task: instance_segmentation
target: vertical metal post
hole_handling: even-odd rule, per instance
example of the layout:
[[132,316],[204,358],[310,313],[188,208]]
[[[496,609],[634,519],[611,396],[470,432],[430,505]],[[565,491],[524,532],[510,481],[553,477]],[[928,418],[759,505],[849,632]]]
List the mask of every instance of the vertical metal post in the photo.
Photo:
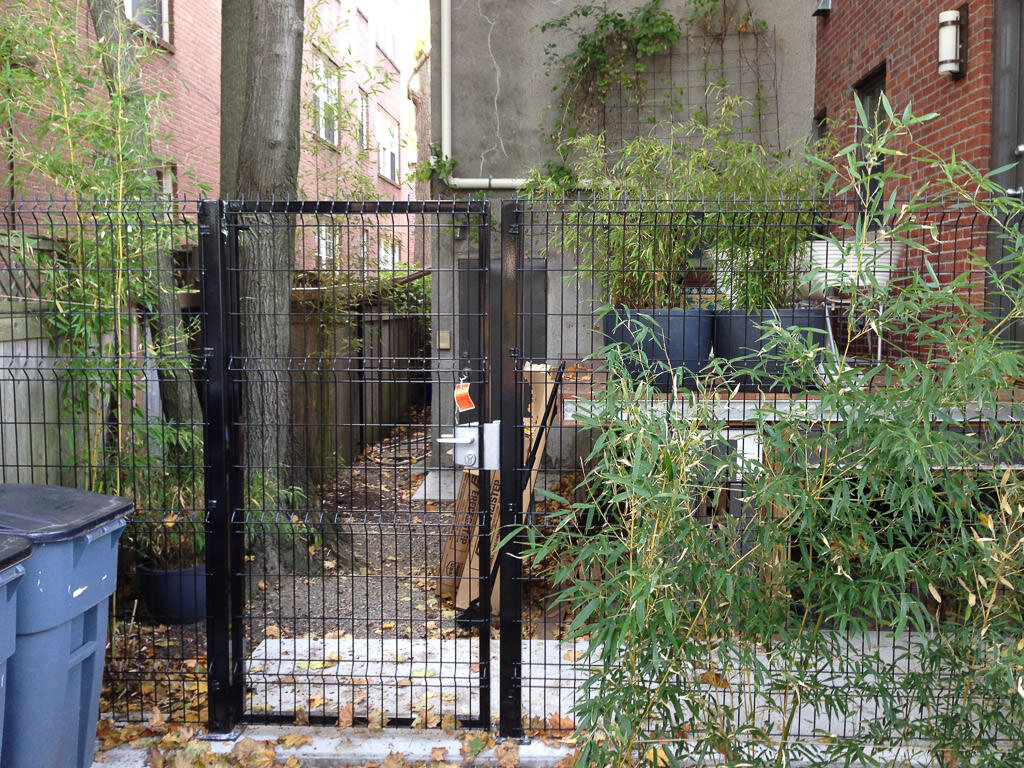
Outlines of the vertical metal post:
[[205,412],[204,435],[205,496],[207,515],[205,526],[207,626],[209,729],[214,732],[230,732],[241,716],[241,681],[236,679],[232,648],[231,602],[229,584],[231,576],[230,539],[231,517],[231,418],[228,370],[228,302],[225,229],[222,205],[218,200],[203,200],[199,206],[200,289],[203,314],[202,335],[206,375],[202,394]]
[[[479,566],[478,591],[481,612],[478,639],[480,674],[480,728],[491,728],[491,685],[490,644],[491,622],[491,527],[500,524],[490,513],[494,508],[491,497],[491,471],[483,471],[480,475],[479,501],[481,509],[481,524],[477,541]],[[478,248],[480,312],[480,368],[484,377],[479,415],[481,430],[478,444],[483,447],[483,425],[491,419],[496,410],[492,395],[491,377],[497,375],[493,365],[500,357],[491,341],[495,323],[491,320],[495,305],[490,299],[493,294],[491,283],[493,276],[490,262],[491,246],[490,209],[488,201],[484,201],[484,207],[479,216]]]
[[224,311],[227,408],[226,412],[228,492],[229,508],[224,516],[228,538],[228,553],[225,581],[230,591],[230,647],[232,670],[230,701],[232,711],[237,713],[236,721],[244,715],[246,650],[244,614],[246,599],[244,492],[244,476],[242,462],[242,449],[243,435],[237,405],[242,402],[242,384],[238,377],[232,376],[232,358],[241,354],[238,237],[243,228],[238,211],[228,204],[224,211],[224,241],[226,248],[224,263]]
[[[517,386],[518,344],[517,322],[519,269],[521,250],[518,209],[515,200],[505,200],[501,206],[501,354],[496,362],[500,372],[500,401],[499,408],[501,424],[500,470],[501,475],[500,510],[501,535],[503,539],[522,518],[521,466],[523,461],[523,440],[521,398]],[[499,551],[500,565],[500,667],[499,671],[500,701],[499,711],[501,736],[518,737],[523,736],[522,713],[522,599],[520,543],[516,538],[511,540]]]

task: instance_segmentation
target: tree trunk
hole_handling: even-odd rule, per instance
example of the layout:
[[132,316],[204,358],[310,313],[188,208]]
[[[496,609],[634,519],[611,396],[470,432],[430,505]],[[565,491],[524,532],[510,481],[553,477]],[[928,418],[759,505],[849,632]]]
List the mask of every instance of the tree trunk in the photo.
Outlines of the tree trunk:
[[[183,325],[174,276],[173,258],[169,248],[156,248],[156,306],[152,326],[160,376],[161,402],[166,420],[181,427],[198,428],[202,415],[197,391],[192,375],[187,335]],[[139,81],[136,59],[133,52],[132,30],[125,20],[122,0],[89,0],[88,7],[97,35],[109,42],[104,48],[103,65],[108,93],[113,97],[128,100],[144,98]],[[137,146],[137,156],[154,157],[149,133],[141,130],[129,139]]]
[[[291,200],[296,196],[300,145],[300,95],[303,34],[303,0],[224,0],[222,7],[222,70],[221,191],[227,199]],[[244,370],[242,416],[244,428],[242,461],[246,469],[247,505],[287,520],[290,509],[299,505],[317,507],[314,491],[301,468],[290,465],[292,437],[290,425],[290,310],[295,264],[295,221],[287,214],[245,214],[239,240],[241,343]],[[300,536],[269,536],[263,547],[287,568],[295,566],[296,555],[303,556],[306,550]]]

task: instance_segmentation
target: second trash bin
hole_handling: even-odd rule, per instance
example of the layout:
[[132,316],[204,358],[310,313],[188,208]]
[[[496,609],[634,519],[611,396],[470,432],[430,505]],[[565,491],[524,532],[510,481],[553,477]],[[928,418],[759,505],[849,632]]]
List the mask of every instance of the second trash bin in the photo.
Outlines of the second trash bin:
[[15,533],[30,540],[33,554],[24,564],[26,574],[17,595],[15,650],[9,661],[1,761],[2,768],[87,768],[93,761],[106,638],[108,602],[116,587],[118,541],[134,506],[126,499],[56,486],[0,484],[0,533]]
[[2,737],[5,708],[5,696],[8,660],[15,650],[16,624],[16,598],[18,585],[25,572],[21,564],[31,554],[31,545],[28,540],[20,537],[0,535],[0,753],[2,753]]

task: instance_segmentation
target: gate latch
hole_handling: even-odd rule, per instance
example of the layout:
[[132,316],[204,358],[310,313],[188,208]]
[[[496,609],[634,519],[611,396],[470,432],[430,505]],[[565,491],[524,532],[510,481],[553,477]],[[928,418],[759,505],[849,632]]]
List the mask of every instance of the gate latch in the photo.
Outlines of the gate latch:
[[441,435],[438,439],[439,444],[449,444],[453,446],[455,463],[469,468],[491,470],[499,470],[499,448],[500,420],[481,424],[474,422],[455,426],[453,434]]

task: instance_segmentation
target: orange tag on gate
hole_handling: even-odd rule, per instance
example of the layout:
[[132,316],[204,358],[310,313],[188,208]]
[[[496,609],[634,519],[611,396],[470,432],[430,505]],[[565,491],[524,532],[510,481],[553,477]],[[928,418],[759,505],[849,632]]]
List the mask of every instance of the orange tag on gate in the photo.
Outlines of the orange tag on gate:
[[475,408],[475,406],[470,395],[470,384],[465,382],[461,382],[455,385],[454,395],[456,407],[459,412],[463,412],[471,410]]

